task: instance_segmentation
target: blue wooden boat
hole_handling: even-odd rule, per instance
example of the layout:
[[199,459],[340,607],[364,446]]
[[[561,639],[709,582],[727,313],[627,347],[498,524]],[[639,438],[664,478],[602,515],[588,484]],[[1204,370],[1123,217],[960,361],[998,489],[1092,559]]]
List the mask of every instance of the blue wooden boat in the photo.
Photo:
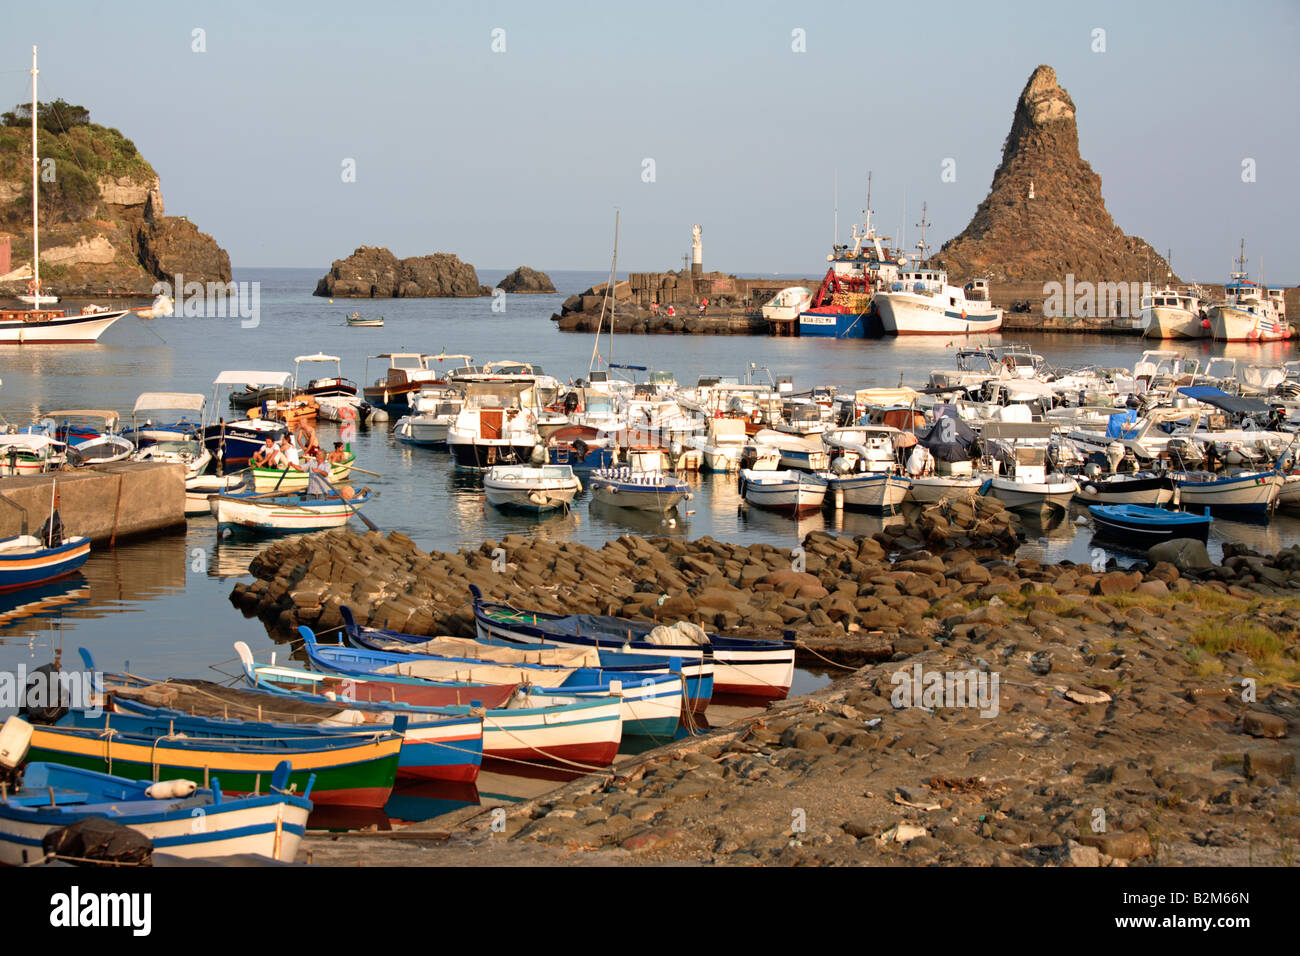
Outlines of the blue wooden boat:
[[40,539],[31,535],[18,535],[0,540],[0,592],[37,585],[71,574],[83,566],[90,552],[90,540],[85,536],[74,537],[53,548],[45,547]]
[[[455,657],[470,663],[488,663],[501,660],[520,660],[519,655],[525,651],[519,643],[492,638],[459,639],[463,652],[454,654],[419,647],[427,644],[429,638],[387,629],[364,626],[357,623],[349,607],[343,605],[339,609],[344,621],[343,636],[351,646],[380,651],[400,652],[407,651],[441,657]],[[635,680],[648,674],[678,673],[684,678],[687,700],[703,702],[697,711],[706,707],[712,695],[714,665],[712,659],[705,659],[702,655],[696,660],[598,648],[592,648],[600,669],[626,673],[625,681]],[[526,651],[536,651],[533,662],[545,665],[547,658],[573,651],[573,645],[528,644]]]
[[493,674],[500,674],[502,683],[525,683],[540,695],[553,699],[617,699],[626,734],[671,740],[681,720],[684,700],[680,661],[675,672],[605,670],[598,667],[559,668],[525,664],[498,665],[471,659],[461,659],[319,644],[310,628],[299,626],[309,659],[315,669],[402,682],[445,681],[464,673],[466,681],[490,681]]
[[1141,505],[1122,504],[1118,505],[1094,505],[1089,507],[1097,533],[1120,538],[1138,548],[1145,548],[1157,542],[1178,538],[1191,538],[1206,542],[1211,521],[1209,507],[1200,515]]
[[480,637],[493,637],[517,643],[574,644],[693,659],[695,654],[712,656],[714,664],[713,694],[717,695],[779,699],[786,698],[793,680],[795,648],[793,641],[765,640],[709,634],[697,628],[698,642],[693,644],[660,644],[649,639],[657,623],[597,615],[555,615],[484,602],[480,590],[471,584],[477,631]]
[[[158,681],[132,675],[109,673],[96,683],[101,694],[109,683],[114,713],[110,718],[93,718],[73,710],[58,723],[75,727],[112,727],[117,731],[145,735],[183,734],[188,737],[259,741],[277,738],[312,738],[333,739],[391,733],[402,735],[397,774],[400,778],[467,782],[476,780],[482,760],[483,721],[479,716],[430,713],[417,715],[367,714],[322,697],[318,707],[285,707],[284,698],[260,688],[251,690],[229,688],[203,681]],[[127,694],[130,689],[159,688],[176,696],[166,702],[177,707],[154,706]],[[99,674],[91,653],[83,648],[78,650],[89,673]]]
[[151,840],[155,852],[202,859],[248,853],[276,860],[293,861],[313,806],[310,796],[313,781],[309,779],[302,794],[289,793],[290,763],[283,760],[265,781],[266,793],[239,798],[224,795],[215,777],[210,788],[195,788],[173,780],[161,785],[149,780],[138,781],[52,762],[27,762],[20,788],[0,798],[0,864],[19,865],[43,860],[42,840],[48,832],[91,817],[101,817],[134,829]]

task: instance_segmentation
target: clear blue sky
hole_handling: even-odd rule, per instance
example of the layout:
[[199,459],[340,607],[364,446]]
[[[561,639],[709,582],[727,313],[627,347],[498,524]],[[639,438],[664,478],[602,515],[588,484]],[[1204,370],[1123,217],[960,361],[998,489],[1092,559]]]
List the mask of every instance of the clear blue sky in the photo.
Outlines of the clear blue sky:
[[[1221,281],[1243,235],[1252,274],[1264,259],[1265,279],[1300,282],[1300,189],[1297,185],[1300,13],[1290,2],[1214,3],[711,3],[243,2],[122,4],[78,2],[11,5],[0,42],[0,103],[6,108],[29,97],[30,46],[39,44],[42,100],[62,97],[90,108],[94,121],[123,130],[159,172],[168,213],[188,216],[229,250],[235,266],[326,266],[362,244],[385,245],[401,256],[447,250],[482,268],[607,269],[615,208],[622,209],[620,271],[680,267],[694,221],[703,224],[706,269],[818,274],[832,238],[832,177],[838,168],[842,236],[864,203],[865,173],[874,170],[873,205],[883,232],[898,232],[906,190],[909,241],[926,200],[934,248],[962,229],[987,191],[1018,95],[1035,65],[1049,63],[1077,105],[1082,153],[1101,176],[1107,206],[1121,228],[1173,253],[1180,274]],[[941,183],[941,163],[956,159],[957,182]],[[356,160],[356,183],[341,182],[342,162]],[[1256,160],[1256,182],[1242,183],[1244,158]],[[206,53],[192,53],[194,28],[205,30]],[[806,31],[806,53],[791,51],[794,29]],[[505,29],[505,53],[491,50],[493,29]],[[1106,52],[1092,52],[1095,28],[1105,29]],[[642,182],[643,159],[655,160],[655,182]]]

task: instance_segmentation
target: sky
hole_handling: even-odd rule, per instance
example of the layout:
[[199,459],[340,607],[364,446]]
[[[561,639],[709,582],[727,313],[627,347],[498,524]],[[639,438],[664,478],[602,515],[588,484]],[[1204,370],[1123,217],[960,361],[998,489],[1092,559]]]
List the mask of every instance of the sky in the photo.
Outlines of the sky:
[[695,222],[702,225],[705,268],[744,273],[821,274],[833,235],[836,178],[841,241],[864,209],[867,172],[878,229],[914,245],[924,201],[933,249],[963,229],[988,190],[1018,96],[1038,63],[1051,65],[1076,105],[1081,153],[1101,177],[1106,205],[1119,227],[1173,253],[1175,271],[1205,281],[1223,281],[1244,237],[1249,271],[1272,281],[1300,282],[1300,187],[1297,183],[1300,3],[1257,0],[1234,6],[1205,2],[906,4],[815,2],[618,3],[366,2],[73,2],[11,7],[0,42],[0,103],[4,109],[30,98],[31,45],[40,46],[41,100],[60,98],[89,107],[93,121],[122,130],[160,174],[167,213],[187,216],[228,250],[235,267],[319,267],[366,245],[386,245],[400,257],[450,251],[480,268],[608,269],[619,211],[619,272],[681,268]]

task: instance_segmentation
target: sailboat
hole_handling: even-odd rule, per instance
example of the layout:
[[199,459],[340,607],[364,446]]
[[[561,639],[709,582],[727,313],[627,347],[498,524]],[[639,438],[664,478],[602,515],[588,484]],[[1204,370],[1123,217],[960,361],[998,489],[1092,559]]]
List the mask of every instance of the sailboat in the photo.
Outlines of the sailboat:
[[40,306],[58,303],[58,297],[41,293],[38,212],[38,177],[37,132],[38,110],[37,87],[37,49],[34,45],[32,65],[32,106],[31,110],[32,140],[33,279],[29,285],[30,295],[20,296],[20,300],[30,305],[30,309],[0,309],[0,344],[51,344],[94,343],[104,331],[130,310],[108,310],[90,305],[77,314],[69,315],[65,310],[47,309]]

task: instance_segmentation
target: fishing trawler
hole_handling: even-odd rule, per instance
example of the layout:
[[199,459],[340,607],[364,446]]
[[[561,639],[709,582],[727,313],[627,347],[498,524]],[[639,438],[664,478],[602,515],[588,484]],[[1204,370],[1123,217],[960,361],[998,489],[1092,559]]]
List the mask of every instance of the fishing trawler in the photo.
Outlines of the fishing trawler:
[[[987,279],[974,279],[961,288],[951,285],[946,271],[939,269],[919,269],[901,273],[887,288],[876,293],[873,300],[885,333],[897,335],[929,334],[962,335],[996,332],[1001,328],[1003,311],[993,306]],[[923,204],[920,241],[917,245],[920,265],[925,262],[928,252],[925,242],[925,230],[928,225]]]
[[1245,270],[1244,239],[1236,262],[1239,268],[1230,274],[1230,281],[1226,284],[1224,299],[1212,305],[1209,311],[1210,332],[1214,341],[1235,342],[1262,342],[1283,340],[1291,338],[1291,328],[1286,318],[1283,290],[1279,288],[1267,288],[1248,280]]

